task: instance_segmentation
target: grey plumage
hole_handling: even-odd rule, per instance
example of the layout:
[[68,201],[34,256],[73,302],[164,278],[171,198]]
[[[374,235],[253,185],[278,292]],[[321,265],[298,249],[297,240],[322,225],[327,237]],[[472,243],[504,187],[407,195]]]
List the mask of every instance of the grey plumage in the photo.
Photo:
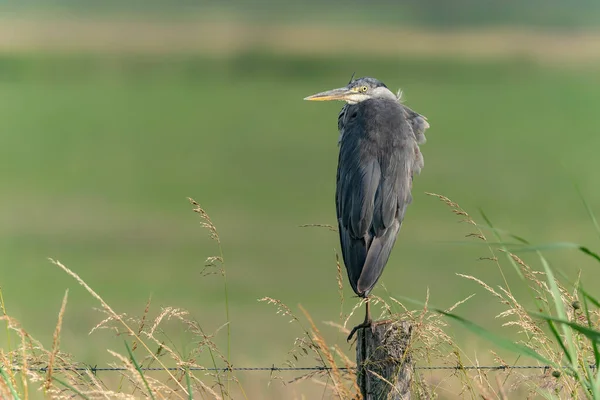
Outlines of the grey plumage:
[[[343,258],[351,285],[355,293],[366,298],[380,277],[388,260],[405,216],[406,209],[412,200],[411,190],[414,175],[420,172],[424,164],[419,144],[425,143],[425,131],[429,126],[425,117],[402,104],[399,96],[395,95],[381,82],[373,78],[361,78],[353,81],[345,87],[309,96],[306,100],[341,100],[346,101],[338,117],[339,141],[339,154],[336,184],[336,210]],[[366,324],[371,319],[367,308]]]
[[406,206],[412,201],[411,184],[413,172],[418,165],[416,154],[420,154],[411,126],[402,105],[393,99],[369,99],[354,105],[346,105],[347,109],[342,119],[340,149],[337,178],[336,202],[338,222],[343,256],[353,290],[359,295],[363,296],[369,293],[379,278],[389,257],[404,217]]

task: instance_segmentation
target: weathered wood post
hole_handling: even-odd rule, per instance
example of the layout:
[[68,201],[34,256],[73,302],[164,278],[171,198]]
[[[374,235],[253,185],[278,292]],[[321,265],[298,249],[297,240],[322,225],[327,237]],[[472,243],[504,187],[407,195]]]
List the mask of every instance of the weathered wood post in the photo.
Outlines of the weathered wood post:
[[357,379],[364,400],[407,400],[411,398],[410,391],[413,375],[413,367],[409,347],[413,327],[406,321],[383,322],[371,328],[362,328],[358,330],[357,343],[357,362],[358,370]]

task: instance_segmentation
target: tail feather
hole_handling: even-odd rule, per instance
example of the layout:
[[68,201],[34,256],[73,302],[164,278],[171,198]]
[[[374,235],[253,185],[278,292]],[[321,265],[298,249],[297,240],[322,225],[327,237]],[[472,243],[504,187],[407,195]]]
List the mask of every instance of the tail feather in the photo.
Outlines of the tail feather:
[[355,239],[350,236],[349,230],[343,227],[340,222],[339,231],[342,248],[342,253],[351,286],[355,293],[359,294],[357,287],[357,283],[367,256],[367,247],[363,238]]
[[360,276],[356,288],[359,293],[367,295],[372,289],[381,275],[384,268],[387,262],[401,226],[401,222],[395,219],[393,224],[387,228],[385,232],[382,236],[373,238],[372,242],[368,250]]

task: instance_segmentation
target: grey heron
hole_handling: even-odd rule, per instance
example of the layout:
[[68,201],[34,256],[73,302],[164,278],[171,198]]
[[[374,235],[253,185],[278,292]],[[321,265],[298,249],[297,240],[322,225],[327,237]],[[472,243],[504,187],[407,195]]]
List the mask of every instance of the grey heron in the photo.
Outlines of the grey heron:
[[424,132],[429,126],[425,117],[405,106],[400,100],[400,94],[396,95],[377,79],[365,77],[351,81],[347,86],[319,93],[305,98],[312,101],[340,100],[346,102],[338,116],[339,142],[339,154],[336,185],[336,209],[342,253],[349,280],[353,291],[366,302],[366,313],[364,322],[353,329],[348,338],[349,341],[358,328],[372,326],[368,296],[380,277],[387,262],[403,221],[406,209],[412,200],[411,190],[414,175],[419,174],[424,164],[419,145],[425,143]]

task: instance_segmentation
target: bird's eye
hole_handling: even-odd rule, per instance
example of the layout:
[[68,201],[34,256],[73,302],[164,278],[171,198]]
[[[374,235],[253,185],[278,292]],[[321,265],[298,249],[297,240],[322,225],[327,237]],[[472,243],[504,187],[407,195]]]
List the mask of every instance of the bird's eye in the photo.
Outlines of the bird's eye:
[[362,93],[366,92],[368,89],[368,87],[367,86],[363,86],[359,88],[359,91]]

